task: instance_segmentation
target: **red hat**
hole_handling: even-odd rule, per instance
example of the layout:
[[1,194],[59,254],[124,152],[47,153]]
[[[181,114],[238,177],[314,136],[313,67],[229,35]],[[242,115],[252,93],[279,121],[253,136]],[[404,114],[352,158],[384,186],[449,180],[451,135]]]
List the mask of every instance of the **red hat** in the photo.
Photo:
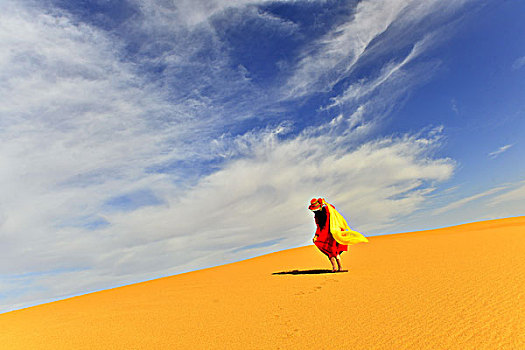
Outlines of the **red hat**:
[[323,199],[321,198],[313,198],[310,203],[309,209],[313,211],[320,210],[323,204]]

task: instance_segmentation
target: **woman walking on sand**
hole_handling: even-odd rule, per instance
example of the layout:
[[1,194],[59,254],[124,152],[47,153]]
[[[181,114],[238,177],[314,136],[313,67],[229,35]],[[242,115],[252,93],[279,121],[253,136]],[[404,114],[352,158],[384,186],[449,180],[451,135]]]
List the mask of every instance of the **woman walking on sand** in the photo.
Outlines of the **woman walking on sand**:
[[332,265],[332,272],[338,272],[343,271],[340,256],[341,253],[348,250],[348,245],[368,241],[366,238],[359,233],[350,229],[347,224],[344,218],[336,211],[334,206],[325,202],[324,198],[313,198],[310,203],[309,209],[313,211],[317,228],[313,240],[318,249],[328,257]]

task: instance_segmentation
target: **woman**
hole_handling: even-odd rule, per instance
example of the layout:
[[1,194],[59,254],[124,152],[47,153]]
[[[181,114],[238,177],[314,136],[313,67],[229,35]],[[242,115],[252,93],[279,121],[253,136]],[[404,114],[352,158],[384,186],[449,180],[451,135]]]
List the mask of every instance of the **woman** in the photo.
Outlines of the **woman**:
[[327,206],[330,205],[325,202],[323,198],[313,198],[310,203],[309,209],[314,212],[315,220],[317,227],[313,241],[317,248],[328,257],[332,265],[332,272],[342,271],[342,267],[341,263],[340,254],[344,251],[348,251],[348,246],[338,243],[333,237],[330,231],[330,212]]

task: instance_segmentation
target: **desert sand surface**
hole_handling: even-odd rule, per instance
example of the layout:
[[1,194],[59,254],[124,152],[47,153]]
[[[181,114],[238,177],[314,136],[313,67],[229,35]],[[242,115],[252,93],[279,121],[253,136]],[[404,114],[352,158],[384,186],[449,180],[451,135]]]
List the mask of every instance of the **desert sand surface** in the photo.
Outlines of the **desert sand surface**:
[[330,262],[313,245],[274,253],[235,263],[94,293],[7,313],[0,314],[0,349],[7,349],[525,349],[525,216],[474,223],[428,231],[369,237],[369,243],[352,246],[342,256],[344,267],[348,272],[332,274],[317,270],[330,268]]

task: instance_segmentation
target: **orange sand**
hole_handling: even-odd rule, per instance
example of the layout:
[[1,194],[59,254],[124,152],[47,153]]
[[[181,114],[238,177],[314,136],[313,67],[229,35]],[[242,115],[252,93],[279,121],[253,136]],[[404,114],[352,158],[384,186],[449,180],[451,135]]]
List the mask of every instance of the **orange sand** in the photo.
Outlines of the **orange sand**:
[[331,274],[291,274],[271,275],[275,272],[329,268],[329,262],[313,245],[279,252],[236,263],[104,291],[7,313],[0,315],[0,349],[329,349],[525,349],[525,216],[477,223],[429,231],[372,237],[369,243],[353,246],[343,259],[347,273]]

